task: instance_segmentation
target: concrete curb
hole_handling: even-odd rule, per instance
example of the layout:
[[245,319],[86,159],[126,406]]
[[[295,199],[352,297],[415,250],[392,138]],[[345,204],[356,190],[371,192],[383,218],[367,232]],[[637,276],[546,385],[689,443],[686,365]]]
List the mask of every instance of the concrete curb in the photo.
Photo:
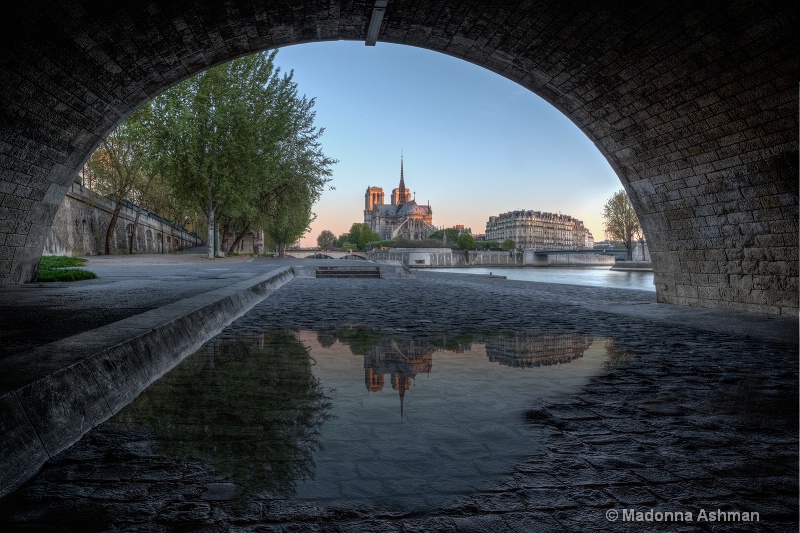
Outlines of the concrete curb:
[[136,398],[142,391],[267,296],[294,278],[293,268],[287,266],[247,280],[201,294],[13,356],[4,363],[11,369],[0,381],[0,497],[7,495],[36,473],[46,460],[78,441],[87,431],[106,420]]

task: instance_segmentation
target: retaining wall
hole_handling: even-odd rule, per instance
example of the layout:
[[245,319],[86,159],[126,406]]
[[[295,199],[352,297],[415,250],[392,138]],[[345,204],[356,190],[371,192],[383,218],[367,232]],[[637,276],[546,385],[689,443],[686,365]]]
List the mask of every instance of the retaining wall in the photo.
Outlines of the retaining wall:
[[593,253],[579,254],[559,254],[537,255],[531,250],[526,250],[524,262],[525,266],[605,266],[603,265],[614,266],[616,259],[612,256]]
[[294,277],[291,267],[285,267],[248,280],[217,289],[22,353],[4,359],[4,368],[13,369],[0,379],[0,497],[10,493],[37,472],[46,460],[75,443],[88,431],[122,409],[150,385],[255,305]]
[[[104,249],[106,234],[114,209],[114,203],[108,198],[101,196],[77,183],[73,182],[59,208],[45,241],[43,255],[87,256],[101,254]],[[141,253],[167,253],[202,245],[203,241],[196,235],[172,224],[143,210],[140,216],[135,233],[133,251]],[[123,205],[114,230],[111,245],[111,253],[128,253],[129,233],[136,216],[136,210]]]
[[522,266],[523,257],[521,253],[502,251],[469,251],[453,250],[446,248],[397,248],[388,250],[375,250],[367,253],[368,260],[379,262],[385,262],[394,261],[409,267],[419,268],[432,267],[497,266]]
[[379,262],[395,261],[407,266],[415,268],[438,267],[470,267],[493,266],[499,267],[528,266],[576,266],[613,265],[615,261],[614,257],[593,253],[536,255],[533,250],[517,251],[465,251],[436,248],[398,248],[396,249],[371,251],[367,253],[368,260]]

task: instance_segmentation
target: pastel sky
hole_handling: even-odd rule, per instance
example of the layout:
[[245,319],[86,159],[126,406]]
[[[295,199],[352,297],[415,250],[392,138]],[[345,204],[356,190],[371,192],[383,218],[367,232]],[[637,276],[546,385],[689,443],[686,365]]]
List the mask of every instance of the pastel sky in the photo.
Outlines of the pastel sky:
[[512,210],[525,209],[567,214],[583,220],[598,242],[603,239],[601,209],[611,194],[622,187],[612,169],[594,145],[567,117],[530,91],[494,73],[464,61],[419,48],[381,43],[369,48],[362,43],[345,41],[296,45],[280,49],[275,60],[283,70],[293,70],[300,92],[316,99],[317,125],[326,128],[322,141],[326,154],[337,159],[330,189],[314,208],[317,218],[300,244],[315,247],[318,234],[327,228],[337,235],[347,231],[353,222],[363,222],[364,194],[368,186],[383,187],[388,201],[390,191],[398,185],[402,149],[406,186],[412,190],[418,203],[432,205],[434,225],[441,228],[461,224],[483,234],[489,216]]

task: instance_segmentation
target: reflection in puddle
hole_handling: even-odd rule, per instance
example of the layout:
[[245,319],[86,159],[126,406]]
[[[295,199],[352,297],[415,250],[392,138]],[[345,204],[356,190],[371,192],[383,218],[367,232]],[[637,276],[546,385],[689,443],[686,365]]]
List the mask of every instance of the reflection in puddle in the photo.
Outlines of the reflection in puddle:
[[359,503],[381,507],[429,508],[450,497],[486,488],[512,470],[515,463],[537,452],[537,429],[526,423],[526,412],[538,399],[579,392],[585,383],[609,364],[606,340],[572,333],[463,334],[420,337],[388,336],[354,327],[330,332],[267,332],[216,338],[151,387],[114,419],[115,426],[149,430],[161,453],[177,459],[199,459],[214,466],[217,472],[243,488],[244,496],[283,498],[327,504]]
[[111,421],[117,426],[135,429],[145,427],[157,442],[162,453],[179,459],[199,459],[212,464],[218,473],[230,477],[250,495],[257,492],[288,496],[294,492],[296,482],[313,475],[313,453],[319,446],[319,428],[329,416],[330,403],[312,372],[312,361],[306,347],[289,332],[272,332],[209,343],[150,387]]

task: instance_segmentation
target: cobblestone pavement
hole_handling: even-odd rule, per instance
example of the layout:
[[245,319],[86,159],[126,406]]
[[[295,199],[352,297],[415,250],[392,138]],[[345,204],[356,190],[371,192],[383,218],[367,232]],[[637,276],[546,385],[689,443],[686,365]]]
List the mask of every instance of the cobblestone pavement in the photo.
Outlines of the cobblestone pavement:
[[[695,324],[603,311],[621,306],[644,308],[654,303],[653,293],[453,276],[423,272],[412,280],[332,280],[296,279],[268,298],[228,328],[235,332],[261,331],[267,328],[328,330],[355,325],[400,334],[489,331],[563,331],[612,338],[621,358],[588,384],[580,394],[530,405],[525,418],[541,434],[537,449],[490,489],[460,497],[430,512],[401,512],[350,506],[325,507],[282,500],[217,501],[207,493],[228,490],[229,484],[198,461],[165,466],[156,454],[133,441],[115,442],[105,423],[53,461],[36,478],[0,504],[0,529],[50,526],[107,529],[111,525],[128,530],[313,531],[695,531],[798,531],[798,343],[778,342],[750,334],[722,315]],[[693,522],[623,521],[623,512],[627,510],[692,513]],[[703,521],[701,513],[719,512],[759,513],[759,522]],[[776,319],[774,327],[796,331],[797,323]],[[619,512],[616,522],[606,518]]]

